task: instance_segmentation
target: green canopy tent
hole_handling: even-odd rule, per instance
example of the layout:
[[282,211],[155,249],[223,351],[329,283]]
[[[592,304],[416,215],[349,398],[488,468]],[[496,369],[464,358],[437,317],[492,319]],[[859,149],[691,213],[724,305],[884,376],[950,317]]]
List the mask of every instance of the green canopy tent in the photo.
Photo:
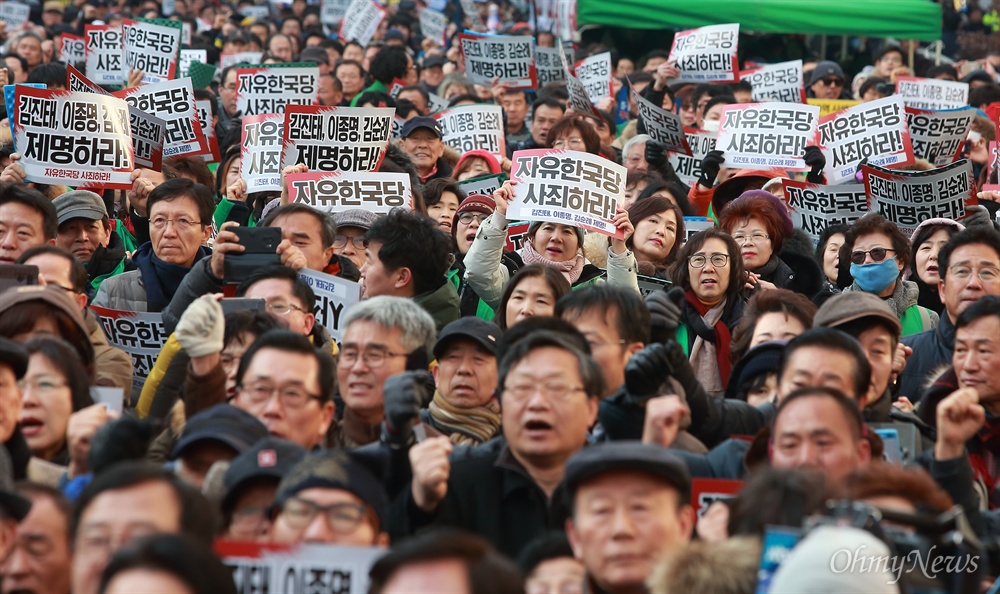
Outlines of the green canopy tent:
[[794,34],[852,35],[878,38],[889,37],[934,41],[941,37],[941,6],[929,0],[706,0],[699,2],[692,0],[577,0],[577,27],[593,25],[641,29],[670,29],[683,30],[716,24],[740,23],[742,31]]

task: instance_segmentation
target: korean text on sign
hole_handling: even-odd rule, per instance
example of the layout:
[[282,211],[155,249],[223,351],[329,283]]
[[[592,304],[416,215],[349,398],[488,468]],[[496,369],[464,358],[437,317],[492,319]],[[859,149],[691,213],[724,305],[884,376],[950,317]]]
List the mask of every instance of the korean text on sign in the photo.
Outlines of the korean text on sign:
[[371,40],[387,13],[386,9],[374,0],[352,0],[347,8],[339,30],[339,38],[345,41],[354,40],[364,46]]
[[499,83],[510,89],[532,89],[537,87],[537,73],[533,48],[534,44],[532,36],[482,36],[462,34],[460,40],[466,67],[466,75],[471,82],[489,87],[493,84],[494,79],[499,78]]
[[736,82],[738,78],[737,48],[739,32],[739,24],[725,24],[708,26],[680,32],[675,35],[668,61],[673,62],[680,72],[677,82]]
[[740,76],[741,80],[750,82],[752,86],[752,97],[754,101],[761,102],[772,101],[797,103],[805,103],[806,97],[803,74],[803,66],[802,59],[774,64],[766,65],[758,69],[742,72]]
[[862,166],[869,210],[880,214],[897,225],[908,237],[922,221],[931,218],[943,218],[958,220],[965,217],[967,205],[976,204],[973,190],[971,161],[964,159],[943,167],[926,171],[897,171],[875,166]]
[[376,213],[387,213],[392,209],[398,207],[411,208],[412,198],[409,175],[401,173],[358,172],[307,172],[287,175],[287,181],[290,201],[308,204],[324,212],[334,213],[352,209],[361,209]]
[[489,151],[502,160],[506,155],[502,108],[495,105],[470,105],[448,109],[433,116],[442,127],[444,143],[462,153],[477,149]]
[[819,144],[826,158],[825,176],[829,184],[838,184],[854,178],[858,164],[867,157],[869,163],[883,166],[905,164],[913,161],[913,152],[903,104],[899,97],[891,96],[882,99],[858,105],[823,118],[819,126]]
[[123,61],[123,43],[122,30],[121,26],[103,25],[85,25],[86,53],[86,73],[89,78],[101,85],[120,85],[124,82]]
[[372,171],[376,169],[384,157],[390,137],[394,112],[394,108],[357,108],[326,106],[311,106],[289,105],[284,113],[285,142],[282,160],[283,166],[305,164],[311,172],[342,171]]
[[928,160],[933,166],[941,166],[956,160],[961,156],[964,144],[976,113],[976,109],[971,107],[961,109],[938,111],[906,107],[906,116],[915,158]]
[[359,283],[336,277],[320,272],[302,268],[299,272],[300,279],[310,286],[316,296],[315,316],[316,322],[328,330],[333,340],[340,344],[342,340],[344,331],[341,321],[348,310],[360,301],[361,288]]
[[969,89],[968,83],[934,79],[911,77],[902,77],[897,79],[896,94],[901,97],[906,106],[921,109],[933,109],[938,110],[958,108],[968,105]]
[[91,306],[98,318],[109,343],[129,354],[133,360],[133,394],[138,394],[155,364],[157,358],[169,335],[164,328],[161,313],[136,312],[113,310],[95,306]]
[[810,235],[817,242],[821,234],[829,225],[840,224],[851,224],[869,211],[868,210],[864,184],[818,185],[786,179],[782,180],[787,203],[791,212],[794,226]]
[[655,141],[666,146],[666,150],[682,153],[687,155],[691,155],[691,148],[688,146],[681,119],[677,114],[665,110],[655,105],[632,90],[637,105],[640,118],[644,124],[648,135]]
[[682,182],[690,186],[695,184],[700,177],[701,173],[700,166],[703,159],[711,150],[715,150],[716,144],[716,138],[713,132],[685,129],[686,141],[691,150],[690,156],[677,152],[670,152],[668,156],[669,161]]
[[242,112],[244,116],[273,113],[283,113],[286,105],[318,105],[318,85],[319,71],[317,67],[261,68],[240,68],[236,69],[237,85],[237,110]]
[[815,142],[819,107],[790,103],[755,103],[730,105],[722,113],[716,149],[724,151],[726,167],[757,169],[782,168],[790,170],[805,170],[803,157],[806,147]]
[[191,80],[186,78],[147,85],[116,92],[114,96],[123,98],[132,106],[163,119],[166,123],[167,129],[164,157],[202,155],[210,152],[209,146],[197,114]]
[[597,103],[604,98],[612,96],[612,81],[611,56],[610,52],[604,52],[586,58],[577,63],[574,68],[576,76],[583,85],[591,102]]
[[273,190],[281,191],[281,156],[283,144],[282,134],[284,118],[282,114],[259,114],[242,118],[241,154],[240,175],[246,183],[248,193],[253,192]]
[[152,23],[125,19],[122,26],[124,47],[124,67],[125,71],[133,69],[143,72],[143,83],[156,83],[175,78],[181,44],[181,30],[178,23],[177,27],[165,26]]

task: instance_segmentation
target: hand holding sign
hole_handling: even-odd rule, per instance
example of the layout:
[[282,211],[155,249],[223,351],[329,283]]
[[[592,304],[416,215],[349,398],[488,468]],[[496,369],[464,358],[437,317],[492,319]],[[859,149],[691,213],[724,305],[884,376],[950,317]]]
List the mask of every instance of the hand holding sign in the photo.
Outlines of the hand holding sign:
[[612,220],[619,233],[611,240],[610,251],[618,256],[624,254],[627,250],[625,243],[634,233],[634,227],[629,218],[628,214],[623,205],[619,204],[616,209],[616,213]]
[[280,203],[282,206],[290,203],[291,201],[289,194],[287,178],[289,174],[307,173],[308,169],[307,165],[303,163],[298,163],[300,164],[285,166],[281,171],[281,190]]
[[680,72],[671,62],[664,62],[659,65],[654,73],[654,91],[662,91],[666,89],[670,80],[678,78],[680,76]]
[[244,202],[248,199],[247,186],[246,182],[242,178],[238,177],[235,182],[226,188],[226,195],[227,199],[233,202]]
[[503,183],[503,185],[494,192],[493,196],[496,206],[496,211],[505,216],[510,202],[515,199],[515,192],[514,187],[517,183],[516,181],[508,180]]
[[9,158],[9,163],[0,176],[0,183],[25,183],[26,175],[23,168],[17,162],[22,156],[18,153],[12,153]]

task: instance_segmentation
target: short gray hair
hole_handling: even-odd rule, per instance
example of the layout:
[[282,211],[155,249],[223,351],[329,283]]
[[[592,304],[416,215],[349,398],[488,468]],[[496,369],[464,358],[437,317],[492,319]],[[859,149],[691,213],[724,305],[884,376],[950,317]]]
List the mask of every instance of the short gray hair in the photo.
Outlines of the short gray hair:
[[436,341],[436,325],[431,315],[410,299],[391,296],[376,296],[362,301],[348,310],[344,320],[344,330],[357,321],[368,321],[389,328],[398,328],[402,331],[401,342],[408,354],[419,348],[425,349],[430,354]]
[[627,141],[623,147],[622,152],[622,157],[626,158],[630,149],[634,146],[652,140],[651,136],[647,134],[637,134]]

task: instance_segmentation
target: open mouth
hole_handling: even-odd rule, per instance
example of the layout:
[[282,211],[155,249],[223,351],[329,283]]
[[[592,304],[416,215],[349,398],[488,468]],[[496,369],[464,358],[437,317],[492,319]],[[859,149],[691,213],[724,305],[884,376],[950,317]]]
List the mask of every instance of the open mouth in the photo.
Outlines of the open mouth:
[[547,432],[552,430],[553,426],[545,421],[537,420],[529,420],[524,425],[525,430],[530,434]]
[[26,417],[20,421],[22,433],[25,437],[32,437],[40,433],[44,425],[43,421],[33,417]]

